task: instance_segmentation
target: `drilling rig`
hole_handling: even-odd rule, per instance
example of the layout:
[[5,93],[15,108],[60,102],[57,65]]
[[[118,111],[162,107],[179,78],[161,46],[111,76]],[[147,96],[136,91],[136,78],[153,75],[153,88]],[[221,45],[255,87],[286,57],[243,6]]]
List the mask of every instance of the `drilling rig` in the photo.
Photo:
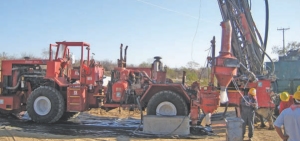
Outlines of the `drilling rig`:
[[[240,99],[248,92],[250,88],[256,88],[257,92],[257,98],[259,109],[257,112],[268,120],[270,125],[269,129],[273,129],[273,124],[272,117],[275,106],[274,102],[277,96],[274,92],[271,84],[275,81],[274,74],[275,69],[272,60],[266,52],[268,33],[268,0],[265,0],[266,14],[265,35],[264,40],[261,36],[251,15],[251,4],[249,1],[235,0],[218,0],[220,10],[223,20],[221,24],[222,28],[222,33],[221,50],[219,56],[215,58],[215,39],[212,40],[212,55],[208,61],[212,69],[211,82],[208,88],[210,89],[214,89],[214,76],[218,79],[217,86],[220,91],[220,102],[225,104],[226,106],[230,105],[235,106],[239,112]],[[269,59],[272,65],[266,72],[264,65],[264,60],[265,56]],[[209,104],[200,106],[204,109],[209,106]],[[205,98],[205,94],[204,96],[201,91],[199,96]],[[212,110],[203,110],[206,112],[212,112]],[[236,116],[240,116],[238,111]]]
[[[1,68],[0,99],[0,113],[5,114],[18,113],[22,111],[27,111],[29,116],[34,122],[43,123],[53,123],[62,120],[66,120],[80,112],[86,111],[94,107],[98,107],[99,103],[99,97],[102,92],[102,82],[104,69],[92,59],[90,59],[90,45],[85,42],[58,42],[49,45],[49,59],[43,60],[35,60],[28,58],[17,60],[3,60]],[[71,62],[70,49],[75,47],[80,48],[81,52],[80,64],[76,67],[73,67]],[[53,52],[56,48],[55,54],[53,57]],[[87,60],[85,65],[83,60]],[[85,51],[87,55],[83,55]]]
[[[166,83],[166,73],[161,64],[160,58],[156,57],[151,68],[126,68],[126,57],[122,60],[122,54],[118,62],[118,67],[112,73],[113,78],[108,87],[106,95],[107,97],[104,107],[110,106],[115,108],[125,103],[132,105],[136,105],[134,101],[130,102],[126,100],[128,96],[137,98],[136,103],[140,103],[141,109],[147,109],[147,115],[185,116],[189,116],[191,120],[191,125],[196,127],[201,119],[199,115],[201,110],[205,113],[214,113],[221,104],[237,107],[237,116],[240,116],[239,108],[241,99],[248,92],[250,88],[256,88],[257,94],[258,105],[261,109],[265,109],[271,117],[275,106],[273,99],[274,95],[271,84],[274,80],[273,75],[274,71],[274,67],[267,73],[264,72],[263,62],[265,55],[272,61],[265,51],[267,43],[268,19],[266,21],[266,31],[265,39],[263,40],[252,18],[248,1],[234,0],[218,0],[219,5],[223,20],[221,23],[222,31],[221,49],[218,56],[215,55],[215,37],[211,42],[212,52],[212,56],[208,57],[211,68],[210,82],[208,86],[200,86],[199,82],[195,82],[190,86],[186,86],[184,76],[183,77],[182,84]],[[266,7],[266,17],[268,17],[268,1],[265,1]],[[216,76],[217,84],[213,81]],[[272,119],[270,117],[271,125],[272,127]]]

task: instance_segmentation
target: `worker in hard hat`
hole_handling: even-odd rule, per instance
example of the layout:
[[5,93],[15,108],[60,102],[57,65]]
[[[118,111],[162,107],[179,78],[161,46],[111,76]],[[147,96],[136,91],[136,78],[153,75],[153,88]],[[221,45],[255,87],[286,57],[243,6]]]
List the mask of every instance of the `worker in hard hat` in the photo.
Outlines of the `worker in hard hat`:
[[247,124],[248,126],[248,134],[249,140],[252,140],[254,129],[254,122],[255,112],[258,108],[258,106],[256,98],[256,90],[255,88],[251,88],[246,96],[242,97],[241,102],[241,116],[244,121],[243,126],[243,135],[245,134],[246,126]]
[[300,85],[298,86],[296,91],[300,91]]
[[[282,111],[283,112],[279,115],[274,123],[276,131],[280,137],[284,140],[291,141],[298,141],[300,138],[300,133],[299,135],[300,127],[300,91],[296,91],[293,96],[294,104]],[[285,134],[284,135],[281,129],[281,125],[282,126],[284,125]]]
[[[279,107],[279,113],[280,113],[285,109],[289,107],[294,103],[293,100],[293,96],[288,94],[288,92],[282,92],[280,95],[280,99],[281,101]],[[300,87],[299,88],[300,90]]]

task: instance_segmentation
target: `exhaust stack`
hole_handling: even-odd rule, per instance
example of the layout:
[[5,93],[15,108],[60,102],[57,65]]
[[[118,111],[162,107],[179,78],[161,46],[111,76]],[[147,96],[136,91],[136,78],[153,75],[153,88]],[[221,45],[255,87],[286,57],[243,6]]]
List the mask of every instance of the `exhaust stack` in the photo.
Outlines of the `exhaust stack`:
[[121,44],[120,47],[120,57],[117,61],[118,63],[118,67],[124,68],[123,67],[123,62],[122,64],[123,60],[122,52],[123,44]]
[[124,66],[126,69],[127,61],[127,50],[128,46],[126,46],[125,49],[124,62],[125,62]]

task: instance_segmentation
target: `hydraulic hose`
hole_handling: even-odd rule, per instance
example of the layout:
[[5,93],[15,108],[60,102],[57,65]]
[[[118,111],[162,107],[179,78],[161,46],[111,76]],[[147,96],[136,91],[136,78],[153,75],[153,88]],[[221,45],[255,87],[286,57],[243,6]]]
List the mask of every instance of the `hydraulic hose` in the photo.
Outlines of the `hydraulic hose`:
[[254,80],[258,79],[257,78],[253,72],[249,70],[241,63],[240,64],[241,66],[253,76]]
[[138,105],[139,111],[140,109],[141,119],[141,125],[143,122],[143,114],[142,107],[140,103],[140,97],[139,95],[136,99]]
[[19,77],[17,84],[15,86],[11,87],[4,87],[9,90],[14,90],[18,88],[20,84],[21,79]]
[[259,46],[259,47],[268,58],[272,63],[272,73],[268,73],[268,75],[273,74],[274,74],[275,68],[274,63],[272,59],[270,57],[265,51],[262,47]]
[[[265,30],[265,32],[264,47],[265,47],[264,52],[265,52],[267,45],[268,36],[269,24],[269,9],[268,0],[265,0],[266,14]],[[264,53],[262,57],[263,59],[264,61],[264,55],[265,55]]]
[[140,103],[140,97],[139,95],[136,99],[136,101],[138,105],[138,107],[140,111],[141,120],[139,126],[135,129],[133,133],[135,134],[138,129],[139,131],[139,129],[143,123],[143,114],[142,107]]
[[37,73],[31,73],[33,74],[29,75],[23,73],[19,75],[18,78],[17,84],[14,86],[10,87],[6,86],[8,87],[4,87],[9,90],[14,90],[18,88],[20,84],[21,80],[21,77],[37,77],[35,78],[40,77],[44,77],[44,76],[37,74],[39,73],[35,74]]
[[[272,63],[272,73],[274,73],[275,69],[274,63],[272,59],[270,57],[265,51],[265,49],[264,49],[260,46],[258,44],[257,40],[253,39],[253,43],[254,42],[258,45],[259,49],[261,49],[263,53],[264,54],[265,54]],[[252,36],[254,36],[252,32],[251,35]],[[270,74],[269,72],[268,75]]]
[[[262,60],[264,60],[264,57],[266,53],[265,53],[267,45],[268,36],[269,26],[269,9],[268,0],[265,0],[266,17],[265,26],[265,37],[263,43],[264,48],[263,49]],[[257,34],[258,33],[258,34],[260,38],[259,32],[257,30],[256,25],[254,24]],[[253,33],[251,33],[253,37],[254,39],[254,37]],[[253,22],[253,19],[252,20]],[[257,44],[258,46],[258,43]]]
[[149,77],[145,71],[142,71],[141,74],[145,77],[151,82],[154,83],[154,81]]
[[224,119],[226,117],[227,109],[228,111],[229,102],[227,100],[226,104],[223,114],[222,115]]

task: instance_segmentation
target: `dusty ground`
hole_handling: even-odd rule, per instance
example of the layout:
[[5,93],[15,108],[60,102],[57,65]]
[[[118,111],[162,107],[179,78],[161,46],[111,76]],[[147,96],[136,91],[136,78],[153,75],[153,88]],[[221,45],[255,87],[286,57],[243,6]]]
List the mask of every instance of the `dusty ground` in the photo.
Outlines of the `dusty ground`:
[[[117,109],[106,113],[105,111],[94,109],[75,118],[68,121],[54,124],[37,124],[27,120],[18,120],[10,118],[0,118],[0,140],[3,141],[69,141],[115,141],[113,140],[122,141],[127,141],[129,140],[134,141],[143,140],[156,141],[165,140],[163,141],[172,140],[203,140],[208,141],[213,140],[222,141],[226,141],[226,126],[225,121],[216,116],[213,119],[213,129],[216,134],[215,136],[198,136],[192,135],[187,137],[171,136],[151,136],[143,134],[138,130],[134,135],[133,131],[139,126],[139,112],[134,112],[122,111],[120,115]],[[259,141],[263,140],[266,141],[280,141],[279,137],[274,130],[267,130],[267,127],[261,129],[257,123],[255,130],[254,140]],[[234,116],[233,108],[230,108],[227,117]],[[223,111],[223,108],[219,108],[219,113]]]

